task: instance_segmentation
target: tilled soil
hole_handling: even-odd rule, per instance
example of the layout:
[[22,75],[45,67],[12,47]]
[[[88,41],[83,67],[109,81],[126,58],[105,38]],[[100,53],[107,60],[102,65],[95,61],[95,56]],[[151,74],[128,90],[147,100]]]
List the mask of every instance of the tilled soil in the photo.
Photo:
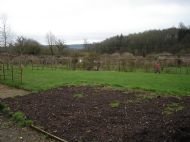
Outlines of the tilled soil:
[[[2,101],[8,104],[13,111],[21,111],[25,113],[28,118],[33,120],[35,125],[41,126],[45,130],[55,135],[72,142],[80,141],[87,142],[136,142],[140,141],[149,142],[190,142],[190,97],[183,97],[179,98],[175,97],[162,97],[153,95],[150,93],[134,91],[127,91],[127,92],[100,87],[81,86],[77,87],[72,86],[70,87],[63,87],[46,91],[36,94],[32,94],[24,96],[20,96],[13,98],[4,99]],[[182,107],[182,109],[176,110],[171,113],[166,113],[165,110],[169,104],[177,104]],[[114,102],[119,102],[119,105],[114,106],[110,105]]]

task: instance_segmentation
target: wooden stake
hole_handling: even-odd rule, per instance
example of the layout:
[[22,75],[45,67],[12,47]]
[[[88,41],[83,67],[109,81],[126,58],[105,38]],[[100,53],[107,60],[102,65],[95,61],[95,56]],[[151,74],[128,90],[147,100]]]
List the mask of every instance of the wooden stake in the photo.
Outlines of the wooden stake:
[[5,81],[5,68],[3,63],[3,77]]
[[20,65],[20,69],[21,73],[20,71],[21,75],[20,73],[21,84],[22,84],[23,76],[23,69],[22,65]]
[[32,125],[30,127],[48,136],[51,138],[52,138],[61,142],[69,142],[65,140],[58,137],[43,130],[36,126]]

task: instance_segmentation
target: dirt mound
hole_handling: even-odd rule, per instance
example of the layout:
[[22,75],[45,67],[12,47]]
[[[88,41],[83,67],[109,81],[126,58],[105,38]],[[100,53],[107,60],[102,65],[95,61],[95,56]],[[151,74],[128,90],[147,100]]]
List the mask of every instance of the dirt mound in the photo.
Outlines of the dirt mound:
[[25,113],[27,117],[33,120],[35,124],[43,127],[46,131],[72,142],[79,141],[90,142],[88,141],[109,142],[127,142],[125,141],[134,142],[142,141],[149,142],[158,142],[162,141],[171,142],[183,142],[190,141],[190,97],[183,97],[179,98],[175,97],[158,97],[148,93],[132,91],[128,92],[103,88],[101,87],[87,87],[81,86],[79,87],[63,87],[46,91],[36,94],[32,94],[20,97],[10,98],[3,100],[5,102],[15,111],[21,111]]

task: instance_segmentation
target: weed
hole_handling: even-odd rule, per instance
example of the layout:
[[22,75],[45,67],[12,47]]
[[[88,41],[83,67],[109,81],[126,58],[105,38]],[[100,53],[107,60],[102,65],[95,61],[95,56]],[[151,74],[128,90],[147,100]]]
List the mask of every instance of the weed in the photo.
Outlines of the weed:
[[12,116],[12,120],[17,123],[22,127],[33,125],[31,124],[33,123],[32,120],[27,120],[25,116],[22,112],[15,112]]
[[149,93],[150,94],[145,94],[137,95],[137,100],[139,101],[152,99],[156,97],[156,95],[153,95]]
[[0,104],[0,111],[4,111],[3,110],[5,107],[5,105],[1,103]]
[[79,94],[73,94],[73,97],[79,99],[83,98],[84,96],[84,94],[83,94],[77,93]]
[[43,135],[45,139],[48,139],[50,137],[46,134]]
[[184,109],[184,106],[180,105],[182,104],[176,103],[172,103],[167,105],[166,106],[163,111],[163,114],[168,115],[170,115],[176,112],[180,111]]
[[33,122],[32,120],[25,120],[24,126],[30,126],[34,123]]
[[9,115],[10,117],[11,115],[11,120],[17,123],[22,127],[29,126],[33,124],[32,120],[30,120],[26,119],[25,115],[21,112],[14,112],[16,113],[11,112],[9,107],[7,105],[0,103],[0,112],[2,112]]
[[116,100],[112,101],[109,105],[113,108],[118,108],[120,106],[120,102]]
[[23,121],[25,120],[25,117],[23,113],[21,112],[17,112],[12,115],[12,120],[16,122]]
[[10,107],[5,107],[3,110],[3,112],[7,114],[11,114],[10,109]]

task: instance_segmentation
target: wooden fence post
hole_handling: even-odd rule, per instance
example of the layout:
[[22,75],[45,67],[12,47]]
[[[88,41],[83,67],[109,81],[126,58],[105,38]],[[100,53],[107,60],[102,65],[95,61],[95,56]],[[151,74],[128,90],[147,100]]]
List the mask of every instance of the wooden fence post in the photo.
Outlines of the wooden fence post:
[[3,79],[5,80],[6,79],[5,76],[5,67],[3,63]]
[[14,80],[14,76],[13,73],[14,75],[13,69],[13,65],[11,65],[11,69],[12,77],[12,83]]
[[32,72],[33,70],[33,61],[32,63]]
[[23,79],[23,69],[22,65],[20,65],[21,77],[20,75],[21,83],[22,85]]
[[0,81],[2,78],[2,64],[0,64]]

